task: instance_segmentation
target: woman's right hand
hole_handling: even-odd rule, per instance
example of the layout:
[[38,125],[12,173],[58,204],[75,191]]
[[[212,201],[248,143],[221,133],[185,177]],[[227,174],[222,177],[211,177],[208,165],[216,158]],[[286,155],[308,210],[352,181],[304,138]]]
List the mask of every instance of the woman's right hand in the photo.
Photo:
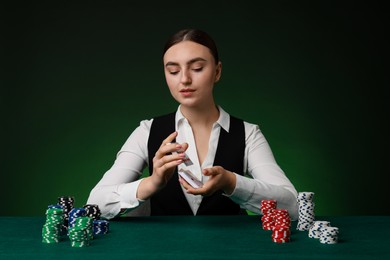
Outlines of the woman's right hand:
[[138,188],[137,193],[137,198],[143,200],[147,199],[160,189],[164,188],[172,176],[176,167],[183,162],[184,154],[188,147],[187,143],[180,144],[176,143],[172,143],[177,136],[178,132],[174,132],[165,139],[163,141],[156,153],[153,159],[153,174],[150,176],[143,179]]
[[153,183],[158,190],[166,186],[167,183],[172,176],[176,167],[183,162],[184,155],[184,151],[188,148],[188,144],[184,143],[185,144],[172,143],[177,136],[177,132],[174,132],[167,137],[162,143],[155,155],[153,159],[153,173],[151,176]]

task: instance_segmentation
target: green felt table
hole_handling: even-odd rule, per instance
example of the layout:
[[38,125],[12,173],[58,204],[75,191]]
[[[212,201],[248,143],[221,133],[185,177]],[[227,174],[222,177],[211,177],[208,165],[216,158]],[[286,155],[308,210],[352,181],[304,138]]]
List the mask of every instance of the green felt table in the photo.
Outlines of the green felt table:
[[52,244],[42,244],[41,228],[45,220],[44,216],[40,217],[0,217],[0,259],[64,259],[68,260],[79,259],[103,259],[107,260],[116,259],[222,259],[390,259],[390,216],[359,216],[317,217],[317,220],[327,220],[340,229],[339,243],[331,245],[322,244],[316,239],[309,238],[307,231],[299,231],[295,230],[297,222],[292,223],[291,242],[283,244],[277,244],[271,241],[271,231],[262,230],[260,216],[185,216],[163,217],[142,217],[122,218],[110,221],[110,230],[108,234],[95,237],[90,246],[83,248],[72,248],[69,239],[65,236],[60,243]]

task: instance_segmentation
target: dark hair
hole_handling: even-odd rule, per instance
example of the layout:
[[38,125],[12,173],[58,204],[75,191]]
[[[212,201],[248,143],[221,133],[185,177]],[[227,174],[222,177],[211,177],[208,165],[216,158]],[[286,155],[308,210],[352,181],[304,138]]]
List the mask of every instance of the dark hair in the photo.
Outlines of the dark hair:
[[208,48],[209,48],[210,51],[215,60],[216,65],[219,61],[219,57],[217,48],[215,43],[213,39],[205,32],[201,30],[197,29],[184,29],[179,31],[170,37],[166,43],[164,47],[163,54],[164,55],[167,50],[174,45],[180,42],[185,41],[192,41],[196,43],[200,44]]

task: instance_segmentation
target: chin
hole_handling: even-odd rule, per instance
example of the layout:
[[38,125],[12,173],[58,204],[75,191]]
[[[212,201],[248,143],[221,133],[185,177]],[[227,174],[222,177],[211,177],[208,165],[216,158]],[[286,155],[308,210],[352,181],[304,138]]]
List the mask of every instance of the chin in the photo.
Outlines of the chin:
[[190,107],[198,105],[196,104],[198,103],[194,100],[189,98],[176,98],[176,101],[182,105],[182,106],[186,106]]

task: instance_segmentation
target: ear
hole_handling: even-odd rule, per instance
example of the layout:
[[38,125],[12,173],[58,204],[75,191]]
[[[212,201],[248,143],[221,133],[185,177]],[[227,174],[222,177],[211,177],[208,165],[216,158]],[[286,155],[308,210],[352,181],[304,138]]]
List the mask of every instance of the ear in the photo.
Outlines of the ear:
[[216,83],[220,80],[222,71],[222,63],[219,61],[216,67],[216,71],[215,82]]

